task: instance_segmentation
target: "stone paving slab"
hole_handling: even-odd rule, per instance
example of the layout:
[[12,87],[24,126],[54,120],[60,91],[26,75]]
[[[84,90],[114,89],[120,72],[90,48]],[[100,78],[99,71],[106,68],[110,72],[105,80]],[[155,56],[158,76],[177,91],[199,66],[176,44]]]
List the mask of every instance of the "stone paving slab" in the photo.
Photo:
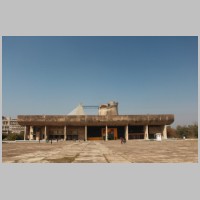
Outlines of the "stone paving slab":
[[160,142],[156,141],[134,140],[130,140],[125,144],[121,144],[119,140],[114,141],[89,141],[85,142],[83,141],[79,142],[69,141],[62,142],[44,143],[31,143],[27,142],[19,143],[2,143],[2,162],[5,163],[198,163],[198,140],[165,140]]

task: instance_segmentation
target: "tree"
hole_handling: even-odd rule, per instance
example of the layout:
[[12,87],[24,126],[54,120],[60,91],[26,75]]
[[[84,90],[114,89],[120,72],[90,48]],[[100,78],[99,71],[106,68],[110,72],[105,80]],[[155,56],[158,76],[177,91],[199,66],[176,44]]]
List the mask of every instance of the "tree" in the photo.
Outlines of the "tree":
[[190,137],[194,138],[198,138],[198,126],[195,122],[195,124],[191,125],[188,126],[188,129]]
[[177,126],[176,131],[177,135],[180,137],[194,138],[198,138],[198,125],[196,124],[192,124],[194,125],[182,126]]
[[189,134],[187,126],[182,126],[178,125],[176,129],[177,135],[182,138],[184,137],[188,137]]
[[170,138],[177,138],[178,137],[176,131],[177,130],[171,127],[172,126],[167,126],[167,137]]

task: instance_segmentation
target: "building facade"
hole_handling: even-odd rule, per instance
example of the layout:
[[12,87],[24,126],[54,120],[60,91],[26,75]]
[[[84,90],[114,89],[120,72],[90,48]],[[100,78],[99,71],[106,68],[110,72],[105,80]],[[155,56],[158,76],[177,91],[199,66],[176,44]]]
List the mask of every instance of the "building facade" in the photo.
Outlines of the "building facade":
[[17,119],[12,119],[11,117],[7,117],[3,116],[2,119],[2,133],[6,134],[11,133],[18,133],[18,134],[23,131],[24,131],[24,127],[18,124],[18,123]]
[[108,104],[104,104],[99,106],[98,111],[98,115],[85,115],[80,104],[73,112],[68,115],[19,115],[17,120],[20,125],[25,127],[24,130],[24,140],[46,140],[51,139],[74,140],[114,140],[119,139],[122,137],[127,140],[132,139],[153,139],[157,133],[160,133],[163,139],[167,139],[167,126],[174,122],[174,114],[156,115],[118,115],[118,103],[111,100]]
[[118,139],[122,137],[126,138],[126,140],[133,139],[149,139],[154,138],[156,133],[161,133],[163,139],[167,139],[167,125],[170,125],[174,120],[174,115],[170,114],[165,115],[122,115],[88,116],[87,115],[81,116],[55,115],[18,115],[18,123],[24,127],[24,140],[41,140],[52,139],[75,140],[109,140]]

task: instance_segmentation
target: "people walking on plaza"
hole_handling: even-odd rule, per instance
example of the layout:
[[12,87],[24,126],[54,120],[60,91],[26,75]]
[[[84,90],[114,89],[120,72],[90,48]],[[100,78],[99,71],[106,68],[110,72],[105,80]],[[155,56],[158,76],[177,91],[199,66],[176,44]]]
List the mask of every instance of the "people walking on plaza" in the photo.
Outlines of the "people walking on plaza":
[[122,137],[120,137],[121,143],[121,144],[125,144],[126,143],[126,139]]

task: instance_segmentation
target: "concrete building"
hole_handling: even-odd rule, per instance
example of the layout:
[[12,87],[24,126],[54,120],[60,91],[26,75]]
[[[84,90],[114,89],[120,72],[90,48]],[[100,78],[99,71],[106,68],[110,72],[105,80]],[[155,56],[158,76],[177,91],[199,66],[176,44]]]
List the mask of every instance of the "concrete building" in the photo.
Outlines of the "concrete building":
[[18,123],[17,119],[12,119],[11,117],[7,117],[3,116],[2,119],[2,133],[8,134],[9,133],[21,133],[19,132],[24,131],[24,127],[18,124]]
[[163,139],[167,139],[167,125],[173,124],[174,118],[174,114],[146,115],[118,115],[118,103],[114,102],[109,102],[108,104],[104,104],[99,107],[99,115],[43,115],[18,115],[18,123],[24,127],[24,140],[42,140],[51,139],[74,140],[114,140],[122,137],[127,139],[125,140],[134,139],[148,139],[155,138],[155,134],[160,133]]
[[118,115],[118,103],[113,101],[111,101],[107,104],[104,104],[99,106],[99,115]]

